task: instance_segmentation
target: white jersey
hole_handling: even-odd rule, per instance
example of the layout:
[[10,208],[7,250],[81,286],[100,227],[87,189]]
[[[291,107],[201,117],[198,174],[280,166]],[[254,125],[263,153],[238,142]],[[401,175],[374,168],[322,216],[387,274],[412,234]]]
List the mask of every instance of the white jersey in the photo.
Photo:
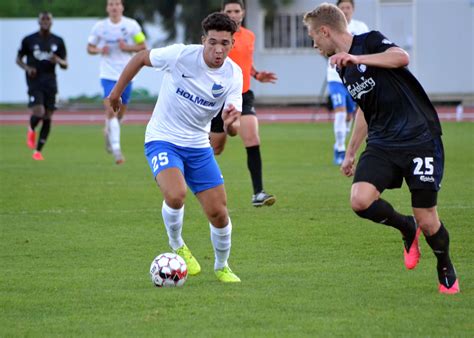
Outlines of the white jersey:
[[[348,28],[349,32],[353,35],[357,35],[369,32],[369,28],[368,27],[364,22],[352,19],[350,23],[348,24]],[[338,82],[342,83],[342,82],[335,68],[336,67],[331,66],[329,61],[328,59],[327,81],[328,82]]]
[[222,66],[218,68],[210,68],[204,61],[202,45],[190,45],[176,44],[167,47],[152,49],[150,53],[150,63],[158,70],[165,71],[156,105],[151,118],[147,126],[145,136],[145,143],[158,140],[172,143],[179,146],[195,148],[204,148],[210,146],[209,139],[210,126],[212,118],[219,113],[222,107],[226,107],[231,103],[238,111],[242,111],[242,91],[243,81],[242,72],[239,66],[229,58],[225,60]]
[[109,47],[109,54],[105,55],[101,55],[100,72],[100,78],[117,81],[124,68],[133,55],[133,53],[122,51],[119,47],[119,41],[122,40],[127,44],[135,44],[134,38],[139,35],[142,31],[140,26],[136,20],[123,16],[118,23],[114,23],[108,18],[98,21],[92,28],[88,41],[91,44],[101,48],[106,45]]

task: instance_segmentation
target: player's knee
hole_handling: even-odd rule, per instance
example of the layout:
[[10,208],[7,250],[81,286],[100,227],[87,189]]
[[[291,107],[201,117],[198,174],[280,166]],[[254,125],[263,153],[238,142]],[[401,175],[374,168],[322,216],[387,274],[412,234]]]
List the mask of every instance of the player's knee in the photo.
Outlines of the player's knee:
[[358,214],[363,211],[369,208],[370,206],[373,202],[373,200],[368,198],[361,195],[353,194],[355,195],[351,195],[351,199],[350,201],[352,210],[356,213]]
[[224,205],[217,207],[217,206],[207,210],[207,215],[209,220],[214,226],[219,228],[221,227],[225,227],[228,223],[228,215],[227,210],[225,205]]
[[37,117],[39,118],[43,118],[45,115],[45,109],[43,105],[36,105],[32,107],[32,114]]
[[176,209],[180,209],[184,204],[186,193],[187,192],[181,192],[178,191],[174,192],[170,192],[166,193],[165,198],[166,204],[171,208]]

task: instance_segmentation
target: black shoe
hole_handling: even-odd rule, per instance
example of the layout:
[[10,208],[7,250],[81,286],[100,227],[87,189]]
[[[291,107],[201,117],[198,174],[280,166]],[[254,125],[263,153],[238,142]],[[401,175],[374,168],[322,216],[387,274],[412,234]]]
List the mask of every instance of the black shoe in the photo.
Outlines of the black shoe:
[[262,191],[252,196],[252,204],[254,207],[269,206],[273,205],[276,201],[276,200],[275,196],[268,194],[264,191],[262,189]]

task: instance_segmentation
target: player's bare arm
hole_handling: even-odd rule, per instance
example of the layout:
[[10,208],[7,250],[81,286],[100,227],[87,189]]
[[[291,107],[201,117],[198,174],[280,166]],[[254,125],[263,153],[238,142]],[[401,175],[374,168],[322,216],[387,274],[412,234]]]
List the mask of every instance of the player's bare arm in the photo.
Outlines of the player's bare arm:
[[53,54],[50,60],[53,63],[55,63],[59,65],[62,69],[66,69],[68,68],[68,64],[66,59],[63,59],[56,54]]
[[275,73],[266,71],[258,71],[252,66],[251,72],[251,76],[255,78],[258,81],[264,83],[268,83],[268,82],[272,83],[276,83],[277,79],[278,79]]
[[233,136],[237,135],[238,132],[240,127],[240,120],[241,112],[237,110],[236,109],[231,103],[229,106],[223,109],[222,113],[222,117],[224,124],[224,130],[229,136]]
[[385,68],[398,68],[406,66],[409,64],[409,56],[406,51],[399,47],[392,47],[381,53],[360,55],[352,55],[345,52],[341,52],[334,55],[330,57],[330,61],[332,65],[335,65],[340,68],[350,65],[364,64],[370,66]]
[[89,43],[87,46],[87,51],[90,55],[94,55],[99,54],[105,55],[109,54],[109,49],[108,45],[106,45],[101,48],[95,45]]
[[147,66],[151,67],[150,56],[149,58],[150,50],[143,50],[133,56],[124,69],[121,74],[118,80],[107,99],[109,102],[114,112],[118,112],[120,109],[121,100],[120,99],[122,93],[128,84],[141,69],[143,66]]
[[349,143],[347,148],[345,157],[343,162],[341,166],[341,171],[344,175],[349,177],[353,176],[355,168],[355,159],[357,151],[364,140],[366,139],[368,131],[368,127],[362,110],[358,107],[356,114],[354,125],[354,129]]
[[35,67],[28,66],[26,63],[24,63],[21,57],[17,56],[16,61],[17,64],[25,71],[30,78],[32,78],[36,77],[36,75],[37,71]]
[[140,43],[136,44],[128,44],[123,40],[119,40],[119,47],[122,51],[127,52],[138,52],[147,48],[145,42]]

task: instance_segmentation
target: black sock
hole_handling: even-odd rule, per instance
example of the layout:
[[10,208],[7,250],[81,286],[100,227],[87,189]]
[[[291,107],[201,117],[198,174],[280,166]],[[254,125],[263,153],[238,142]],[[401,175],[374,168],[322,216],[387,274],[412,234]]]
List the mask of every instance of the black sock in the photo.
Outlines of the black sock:
[[363,218],[371,220],[374,222],[383,224],[394,227],[399,230],[402,234],[404,238],[414,238],[415,233],[416,229],[413,225],[414,223],[412,217],[403,215],[394,210],[391,204],[386,201],[382,199],[378,199],[371,204],[368,208],[362,211],[356,211],[356,214]]
[[262,165],[260,152],[259,145],[256,146],[248,147],[246,148],[247,152],[247,163],[249,171],[251,176],[254,193],[255,195],[263,190],[262,173]]
[[51,121],[51,119],[44,119],[42,125],[40,132],[39,138],[36,151],[41,151],[41,150],[46,142],[47,139],[50,131]]
[[439,282],[446,286],[448,288],[452,286],[456,280],[456,274],[452,263],[449,256],[449,234],[447,230],[441,222],[441,226],[437,233],[436,233],[431,236],[425,236],[428,245],[432,248],[433,252],[437,259],[437,266],[438,276]]
[[35,129],[41,120],[41,118],[35,115],[31,115],[30,120],[30,127],[32,130],[36,130]]

